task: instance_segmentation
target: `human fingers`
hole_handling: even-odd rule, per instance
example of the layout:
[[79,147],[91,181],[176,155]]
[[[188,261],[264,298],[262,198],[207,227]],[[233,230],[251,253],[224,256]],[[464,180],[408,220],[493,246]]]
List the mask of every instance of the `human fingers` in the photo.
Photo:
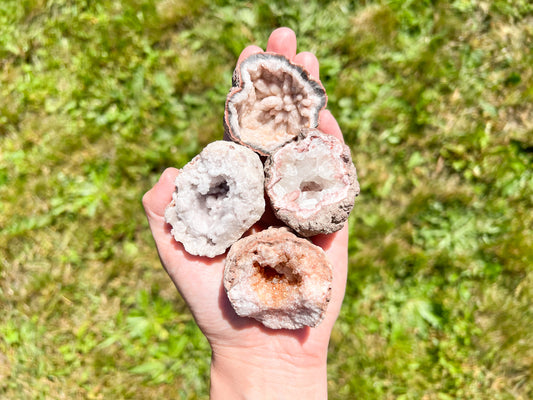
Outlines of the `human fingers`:
[[237,65],[238,64],[240,63],[248,57],[254,54],[263,52],[263,50],[259,47],[254,45],[250,45],[245,48],[241,53],[238,59]]
[[163,219],[165,210],[172,199],[172,194],[175,188],[175,180],[180,172],[177,168],[167,168],[162,174],[158,182],[143,197],[143,205],[147,214],[152,231],[156,240],[164,238],[166,244],[171,243],[165,248],[161,248],[160,255],[163,261],[172,257],[166,255],[166,253],[178,252],[182,258],[190,263],[203,264],[210,264],[214,261],[218,261],[218,258],[209,259],[205,257],[191,255],[186,252],[182,244],[174,240],[170,234],[170,226]]
[[348,242],[348,235],[347,224],[345,224],[342,229],[334,233],[330,234],[321,234],[313,236],[311,240],[314,244],[320,247],[325,251],[333,251],[336,253],[341,249],[347,248]]
[[329,332],[339,314],[345,293],[348,267],[348,225],[347,222],[340,231],[327,235],[318,235],[312,238],[312,242],[322,248],[326,253],[328,258],[332,264],[333,269],[332,296],[328,308],[327,315],[322,328],[327,332]]
[[302,66],[308,71],[312,78],[319,80],[319,64],[318,60],[314,54],[310,52],[302,52],[297,54],[292,60],[294,63]]
[[293,59],[295,57],[297,44],[296,37],[295,33],[289,28],[283,27],[277,29],[272,32],[268,40],[267,45],[266,51],[281,54],[289,59]]
[[[164,217],[165,209],[171,201],[173,192],[175,188],[175,179],[180,172],[177,168],[168,168],[162,174],[158,182],[143,197],[143,204],[162,264],[183,297],[189,302],[194,302],[194,297],[198,287],[204,285],[212,287],[215,293],[222,278],[220,268],[211,270],[205,268],[215,264],[221,264],[222,255],[211,259],[188,254],[182,243],[175,241],[170,232],[170,225],[165,222]],[[207,270],[211,271],[211,275],[207,274]]]
[[142,203],[149,219],[155,217],[163,217],[165,209],[172,199],[172,193],[174,190],[174,183],[175,179],[179,173],[179,170],[175,168],[167,168],[162,174],[158,182],[143,196]]
[[330,134],[338,138],[344,143],[344,140],[342,132],[336,120],[333,116],[329,110],[325,109],[325,110],[320,111],[319,118],[319,124],[318,129],[325,133]]

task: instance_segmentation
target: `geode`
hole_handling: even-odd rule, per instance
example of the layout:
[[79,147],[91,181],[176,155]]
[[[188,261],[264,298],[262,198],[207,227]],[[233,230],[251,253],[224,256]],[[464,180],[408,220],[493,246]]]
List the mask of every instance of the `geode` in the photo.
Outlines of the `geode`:
[[211,257],[221,254],[238,239],[261,217],[265,209],[264,192],[264,175],[262,163],[258,155],[251,150],[238,144],[224,141],[215,141],[206,146],[199,155],[181,169],[175,181],[175,188],[171,202],[165,211],[165,221],[172,226],[171,233],[177,241],[182,243],[189,254]]
[[292,63],[282,55],[270,53],[258,53],[250,56],[238,64],[235,70],[233,80],[233,88],[227,96],[224,119],[225,133],[224,138],[247,146],[262,155],[267,155],[297,137],[302,128],[313,128],[318,125],[319,111],[326,106],[327,98],[324,88],[320,82],[310,77],[308,72],[302,67]]
[[323,320],[331,296],[332,268],[323,250],[306,239],[297,237],[286,228],[271,228],[243,238],[231,246],[226,259],[224,274],[224,288],[234,309],[239,316],[255,318],[268,328],[277,329],[298,329],[306,326],[315,327]]
[[355,197],[360,193],[356,170],[352,162],[349,148],[334,136],[322,132],[317,129],[302,130],[299,140],[287,144],[271,155],[267,160],[265,166],[265,188],[275,215],[286,224],[301,235],[307,237],[321,233],[328,234],[341,229],[353,208]]

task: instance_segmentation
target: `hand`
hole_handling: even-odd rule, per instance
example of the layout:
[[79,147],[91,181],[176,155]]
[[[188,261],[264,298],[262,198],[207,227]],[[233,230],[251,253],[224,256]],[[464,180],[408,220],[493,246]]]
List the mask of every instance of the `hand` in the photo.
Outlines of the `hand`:
[[[237,316],[227,298],[223,288],[224,255],[211,259],[188,254],[180,243],[176,242],[170,234],[171,227],[164,221],[164,210],[171,200],[171,195],[175,188],[174,181],[180,170],[167,168],[156,185],[143,196],[143,204],[162,264],[189,307],[198,325],[210,343],[212,350],[212,380],[211,393],[213,398],[239,398],[229,395],[231,390],[243,393],[272,396],[274,388],[260,387],[272,383],[282,390],[281,395],[290,398],[291,386],[298,391],[300,398],[327,398],[326,362],[329,339],[333,325],[338,316],[344,295],[347,273],[347,253],[348,237],[347,226],[334,234],[314,236],[311,241],[323,248],[333,267],[332,297],[328,307],[326,317],[317,328],[307,327],[296,331],[268,329],[255,320]],[[294,32],[287,28],[279,28],[273,32],[269,38],[266,51],[283,54],[293,62],[304,66],[315,79],[319,79],[319,62],[312,53],[304,52],[296,54],[296,38]],[[319,129],[342,139],[342,134],[336,121],[329,111],[323,110],[320,115]],[[263,50],[256,46],[249,46],[240,54],[239,61]],[[267,227],[260,221],[254,228],[258,230]],[[307,385],[304,392],[298,385]],[[247,389],[247,384],[255,386]]]

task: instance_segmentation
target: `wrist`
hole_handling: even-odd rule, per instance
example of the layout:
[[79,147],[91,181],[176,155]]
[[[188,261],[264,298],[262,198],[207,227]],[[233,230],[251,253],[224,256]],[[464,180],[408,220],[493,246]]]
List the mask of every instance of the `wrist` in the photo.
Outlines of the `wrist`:
[[295,358],[286,354],[265,353],[266,355],[251,355],[249,351],[238,350],[228,351],[217,351],[213,348],[211,367],[211,400],[228,399],[292,399],[297,398],[322,400],[327,399],[327,352],[313,357],[306,356]]

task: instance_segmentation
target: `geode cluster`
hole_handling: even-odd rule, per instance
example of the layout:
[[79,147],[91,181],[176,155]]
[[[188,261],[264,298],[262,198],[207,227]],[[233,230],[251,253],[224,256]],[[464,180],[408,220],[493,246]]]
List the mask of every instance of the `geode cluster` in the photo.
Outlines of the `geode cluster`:
[[[317,129],[320,111],[325,108],[327,97],[322,84],[311,77],[305,69],[292,63],[281,54],[259,53],[250,56],[238,64],[233,75],[233,86],[227,97],[224,117],[225,141],[213,142],[180,171],[175,183],[176,188],[165,214],[165,220],[172,225],[172,234],[190,254],[211,257],[222,254],[231,246],[225,262],[224,286],[230,302],[238,315],[254,318],[272,329],[296,329],[306,326],[315,327],[324,317],[331,293],[332,269],[322,249],[312,244],[306,237],[334,232],[341,229],[353,207],[359,188],[349,149],[342,141]],[[265,209],[264,194],[277,218],[290,228],[271,228],[240,239],[250,227],[260,219]]]

